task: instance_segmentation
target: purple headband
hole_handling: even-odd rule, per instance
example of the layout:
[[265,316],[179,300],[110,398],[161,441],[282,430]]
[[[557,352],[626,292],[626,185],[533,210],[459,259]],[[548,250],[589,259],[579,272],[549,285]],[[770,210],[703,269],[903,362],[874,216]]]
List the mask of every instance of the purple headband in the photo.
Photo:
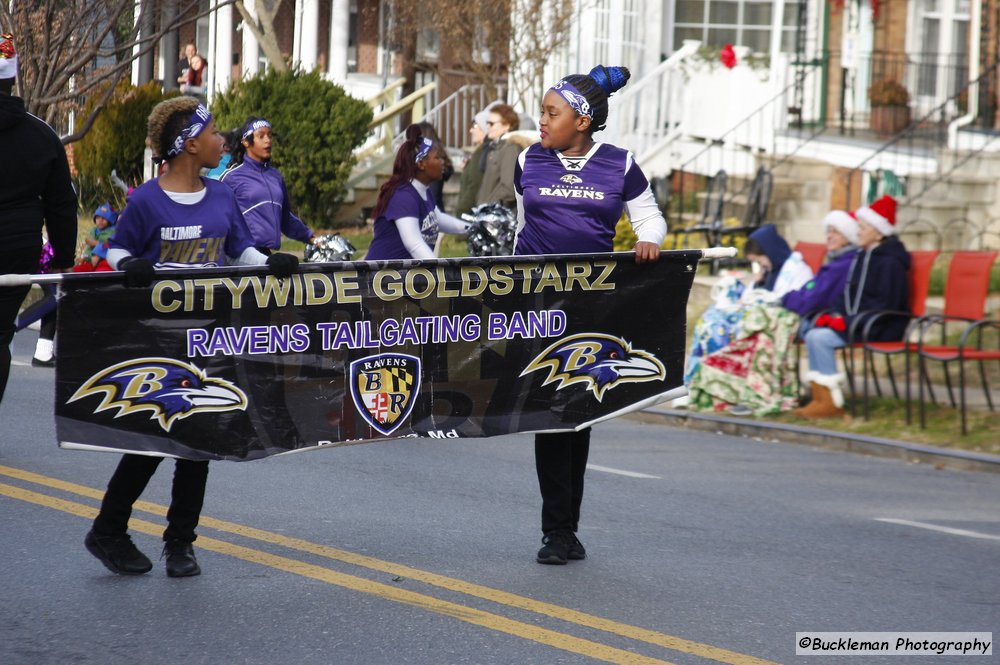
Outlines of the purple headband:
[[571,106],[578,115],[584,115],[593,118],[593,110],[586,97],[579,92],[573,85],[566,81],[562,80],[550,89],[557,93]]
[[204,129],[212,119],[212,115],[203,105],[199,104],[189,119],[187,124],[181,131],[167,152],[167,157],[170,158],[178,155],[183,151],[186,140],[196,138]]
[[420,146],[416,154],[415,160],[417,163],[426,159],[433,145],[433,141],[425,137],[421,137],[420,141]]
[[259,119],[250,124],[245,130],[242,135],[240,139],[246,139],[253,134],[254,134],[257,129],[267,128],[271,128],[270,124],[267,120]]

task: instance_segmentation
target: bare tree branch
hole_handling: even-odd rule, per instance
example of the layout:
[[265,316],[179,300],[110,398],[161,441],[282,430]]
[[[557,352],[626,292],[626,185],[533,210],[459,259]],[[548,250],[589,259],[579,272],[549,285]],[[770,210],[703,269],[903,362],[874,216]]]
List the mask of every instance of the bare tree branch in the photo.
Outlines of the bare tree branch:
[[234,4],[244,22],[260,45],[268,59],[269,66],[275,70],[283,72],[288,70],[289,66],[284,55],[280,49],[274,24],[274,20],[284,0],[257,0],[255,11],[258,17],[254,18],[250,13],[242,0],[235,0]]
[[[14,34],[19,54],[18,91],[29,111],[52,124],[59,118],[84,106],[86,96],[101,88],[101,96],[90,108],[86,118],[71,135],[63,138],[64,143],[79,140],[90,128],[117,84],[130,70],[135,60],[152,52],[163,36],[224,6],[234,4],[237,0],[217,0],[205,11],[198,10],[199,0],[180,0],[175,17],[164,22],[159,11],[160,2],[153,0],[18,0],[14,2],[0,2],[0,27]],[[156,27],[147,33],[142,31],[149,23]],[[148,12],[158,13],[152,22],[148,20]]]

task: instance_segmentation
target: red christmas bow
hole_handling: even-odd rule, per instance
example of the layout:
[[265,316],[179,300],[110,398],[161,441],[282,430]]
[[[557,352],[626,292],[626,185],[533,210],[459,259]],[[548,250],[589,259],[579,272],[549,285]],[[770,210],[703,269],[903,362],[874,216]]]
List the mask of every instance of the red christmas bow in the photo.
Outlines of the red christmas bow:
[[722,48],[720,52],[720,61],[726,68],[731,69],[736,65],[736,55],[733,48],[733,45],[727,43]]

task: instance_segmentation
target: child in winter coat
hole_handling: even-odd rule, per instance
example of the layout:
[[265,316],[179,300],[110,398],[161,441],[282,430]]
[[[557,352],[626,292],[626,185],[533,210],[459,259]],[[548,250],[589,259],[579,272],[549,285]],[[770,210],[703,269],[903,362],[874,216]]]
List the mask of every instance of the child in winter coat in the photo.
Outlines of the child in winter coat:
[[112,271],[106,259],[109,241],[114,235],[118,218],[118,214],[109,203],[104,203],[95,210],[93,218],[94,226],[88,233],[84,240],[85,246],[81,262],[74,267],[74,272]]

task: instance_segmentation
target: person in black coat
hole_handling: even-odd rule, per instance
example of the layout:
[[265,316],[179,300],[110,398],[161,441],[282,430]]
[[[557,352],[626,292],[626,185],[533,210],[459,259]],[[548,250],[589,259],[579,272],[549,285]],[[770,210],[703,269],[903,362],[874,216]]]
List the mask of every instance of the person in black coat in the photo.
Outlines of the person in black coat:
[[[12,36],[4,34],[0,36],[0,142],[6,155],[0,163],[0,233],[4,239],[4,256],[0,274],[25,274],[37,272],[42,248],[42,228],[44,223],[54,253],[50,265],[50,272],[65,272],[74,264],[77,229],[77,198],[71,182],[66,153],[58,135],[45,122],[26,112],[24,100],[11,94],[17,71],[17,59]],[[11,359],[10,346],[15,330],[15,321],[21,304],[30,289],[29,285],[0,288],[0,400],[8,380]]]
[[[860,208],[855,213],[858,223],[858,250],[849,269],[845,288],[837,311],[821,315],[816,319],[815,327],[807,332],[804,338],[808,351],[810,371],[807,378],[811,382],[813,399],[808,406],[795,410],[797,415],[812,418],[834,417],[844,414],[842,384],[846,377],[837,371],[836,349],[846,345],[848,331],[864,323],[864,318],[875,312],[884,310],[909,311],[908,274],[911,262],[910,254],[895,234],[895,200],[887,195],[870,205]],[[875,341],[900,340],[906,328],[909,317],[897,316],[883,316],[876,320],[869,331],[868,339]]]

